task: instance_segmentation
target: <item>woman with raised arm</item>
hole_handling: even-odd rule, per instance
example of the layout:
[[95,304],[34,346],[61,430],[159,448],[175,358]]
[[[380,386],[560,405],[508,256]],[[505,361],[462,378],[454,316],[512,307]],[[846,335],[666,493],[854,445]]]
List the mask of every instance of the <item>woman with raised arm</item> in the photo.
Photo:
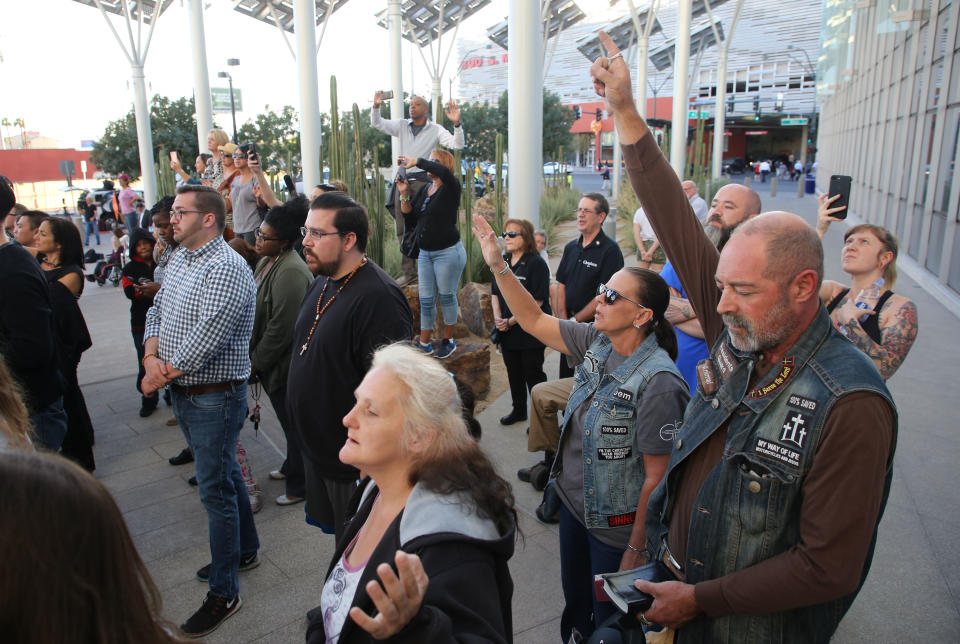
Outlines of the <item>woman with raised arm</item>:
[[342,462],[358,467],[366,475],[350,502],[347,522],[334,554],[307,636],[308,644],[351,644],[387,640],[398,643],[512,642],[512,582],[508,566],[516,535],[516,515],[511,487],[500,475],[465,427],[457,384],[440,363],[404,342],[383,347],[374,354],[371,368],[355,392],[356,404],[343,419],[348,438],[338,454]]
[[[897,371],[912,346],[918,332],[918,315],[914,302],[907,297],[892,291],[897,277],[896,260],[898,253],[898,240],[885,228],[871,224],[859,224],[845,231],[840,265],[852,278],[850,288],[832,280],[823,280],[820,295],[836,327],[842,332],[875,363],[883,379],[888,379]],[[847,207],[829,207],[840,195],[830,197],[825,193],[819,196],[817,231],[822,240],[831,223],[840,220],[832,215]]]
[[503,259],[494,231],[482,216],[473,215],[474,231],[502,296],[522,329],[548,346],[578,361],[551,475],[561,499],[560,524],[561,579],[566,604],[561,619],[562,641],[568,641],[574,627],[584,639],[617,610],[612,603],[597,603],[594,592],[593,575],[632,568],[650,561],[644,525],[648,499],[666,471],[674,437],[680,428],[690,390],[674,364],[677,348],[675,333],[664,315],[670,298],[667,285],[654,271],[633,267],[623,268],[598,288],[595,322],[581,323],[558,319],[543,312]]
[[407,169],[416,167],[426,171],[431,182],[421,187],[415,195],[409,195],[409,182],[398,180],[396,184],[407,231],[413,229],[419,250],[418,263],[418,284],[420,305],[420,349],[428,354],[435,352],[431,340],[436,314],[436,303],[439,298],[444,324],[444,337],[436,351],[436,357],[443,359],[448,357],[457,349],[452,333],[458,317],[457,292],[460,278],[466,264],[466,253],[457,227],[462,183],[455,172],[454,156],[445,150],[437,149],[432,152],[429,159],[400,156],[397,163]]

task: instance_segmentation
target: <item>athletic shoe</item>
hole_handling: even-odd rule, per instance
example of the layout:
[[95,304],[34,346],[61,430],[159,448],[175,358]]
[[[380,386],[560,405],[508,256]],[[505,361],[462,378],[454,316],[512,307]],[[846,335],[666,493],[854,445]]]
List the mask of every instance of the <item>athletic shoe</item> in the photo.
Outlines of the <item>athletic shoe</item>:
[[455,341],[452,339],[443,339],[437,353],[437,358],[444,359],[450,357],[455,352],[457,347]]
[[[241,572],[253,569],[260,565],[260,561],[258,555],[258,551],[255,551],[246,555],[241,554],[239,566],[238,570]],[[209,580],[210,569],[212,564],[207,564],[196,572],[196,577],[199,581],[206,582]]]
[[277,505],[285,506],[303,502],[306,498],[298,496],[288,494],[284,494],[277,497],[275,501]]
[[182,450],[179,454],[169,458],[168,461],[171,465],[177,466],[189,463],[194,461],[194,458],[190,449],[187,447]]
[[423,343],[418,341],[417,345],[419,349],[425,353],[426,355],[430,355],[434,353],[434,348],[432,343]]
[[282,471],[278,470],[274,470],[269,472],[269,478],[275,480],[283,480],[287,478],[287,477]]
[[215,630],[227,619],[239,610],[243,604],[239,595],[232,598],[221,597],[208,592],[203,604],[185,623],[180,626],[180,630],[183,636],[189,639],[196,639],[207,635]]
[[262,493],[257,484],[252,487],[248,485],[248,496],[252,513],[258,513],[262,508]]

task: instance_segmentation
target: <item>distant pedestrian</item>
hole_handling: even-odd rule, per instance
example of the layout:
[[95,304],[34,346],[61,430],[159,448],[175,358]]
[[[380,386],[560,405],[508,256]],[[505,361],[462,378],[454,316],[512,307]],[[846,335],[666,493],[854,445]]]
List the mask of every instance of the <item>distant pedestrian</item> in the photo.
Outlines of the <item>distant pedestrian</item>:
[[124,173],[118,177],[121,189],[117,195],[118,209],[120,214],[123,218],[128,233],[132,233],[139,225],[139,221],[136,215],[134,207],[134,202],[138,197],[137,193],[129,186],[130,180],[130,176]]
[[99,207],[95,202],[92,193],[88,193],[86,199],[86,205],[83,213],[85,229],[84,245],[89,247],[89,239],[92,232],[95,236],[97,246],[101,243],[98,227],[98,213]]

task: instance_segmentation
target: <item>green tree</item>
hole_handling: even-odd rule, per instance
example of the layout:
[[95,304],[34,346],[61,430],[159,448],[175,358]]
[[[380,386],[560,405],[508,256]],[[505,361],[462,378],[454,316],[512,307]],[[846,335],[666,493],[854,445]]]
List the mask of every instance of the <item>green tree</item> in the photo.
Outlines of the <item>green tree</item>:
[[481,103],[465,104],[461,106],[461,119],[465,133],[465,145],[463,157],[475,161],[489,161],[494,159],[497,133],[506,131],[506,120],[496,105],[492,106],[487,102]]
[[[193,98],[184,97],[174,100],[156,94],[151,101],[151,127],[154,158],[161,147],[169,151],[178,150],[185,168],[191,169],[193,161],[198,153],[195,108]],[[101,170],[114,175],[124,172],[138,178],[141,174],[135,115],[132,107],[125,116],[109,123],[99,141],[94,144],[91,159]]]
[[[560,149],[569,150],[573,141],[570,129],[575,119],[573,110],[561,105],[559,95],[544,88],[543,93],[543,120],[542,153],[545,161],[553,157],[559,153]],[[503,125],[502,131],[507,132],[508,98],[506,90],[501,96],[498,105]]]
[[279,112],[266,107],[266,111],[257,115],[254,119],[243,124],[239,130],[238,135],[240,144],[254,142],[263,167],[266,171],[273,173],[283,170],[292,174],[298,174],[301,168],[300,151],[300,122],[298,113],[292,106],[286,105]]

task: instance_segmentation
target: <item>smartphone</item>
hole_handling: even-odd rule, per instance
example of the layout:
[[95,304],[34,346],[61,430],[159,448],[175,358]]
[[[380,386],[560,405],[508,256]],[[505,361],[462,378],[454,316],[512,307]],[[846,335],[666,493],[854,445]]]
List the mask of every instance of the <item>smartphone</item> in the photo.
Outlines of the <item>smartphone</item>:
[[838,195],[841,197],[829,205],[829,208],[848,207],[840,212],[835,213],[831,216],[841,219],[846,219],[849,207],[849,200],[852,178],[846,175],[832,175],[830,181],[828,194],[828,198]]
[[178,152],[176,151],[170,151],[169,155],[170,157],[171,162],[179,162],[178,157]]
[[394,94],[393,90],[385,90],[380,92],[380,99],[383,101],[390,100],[394,98]]
[[397,173],[395,181],[403,182],[407,182],[407,170],[403,167],[399,167]]
[[258,155],[255,143],[251,142],[247,144],[248,150],[248,159],[254,161],[258,160]]

